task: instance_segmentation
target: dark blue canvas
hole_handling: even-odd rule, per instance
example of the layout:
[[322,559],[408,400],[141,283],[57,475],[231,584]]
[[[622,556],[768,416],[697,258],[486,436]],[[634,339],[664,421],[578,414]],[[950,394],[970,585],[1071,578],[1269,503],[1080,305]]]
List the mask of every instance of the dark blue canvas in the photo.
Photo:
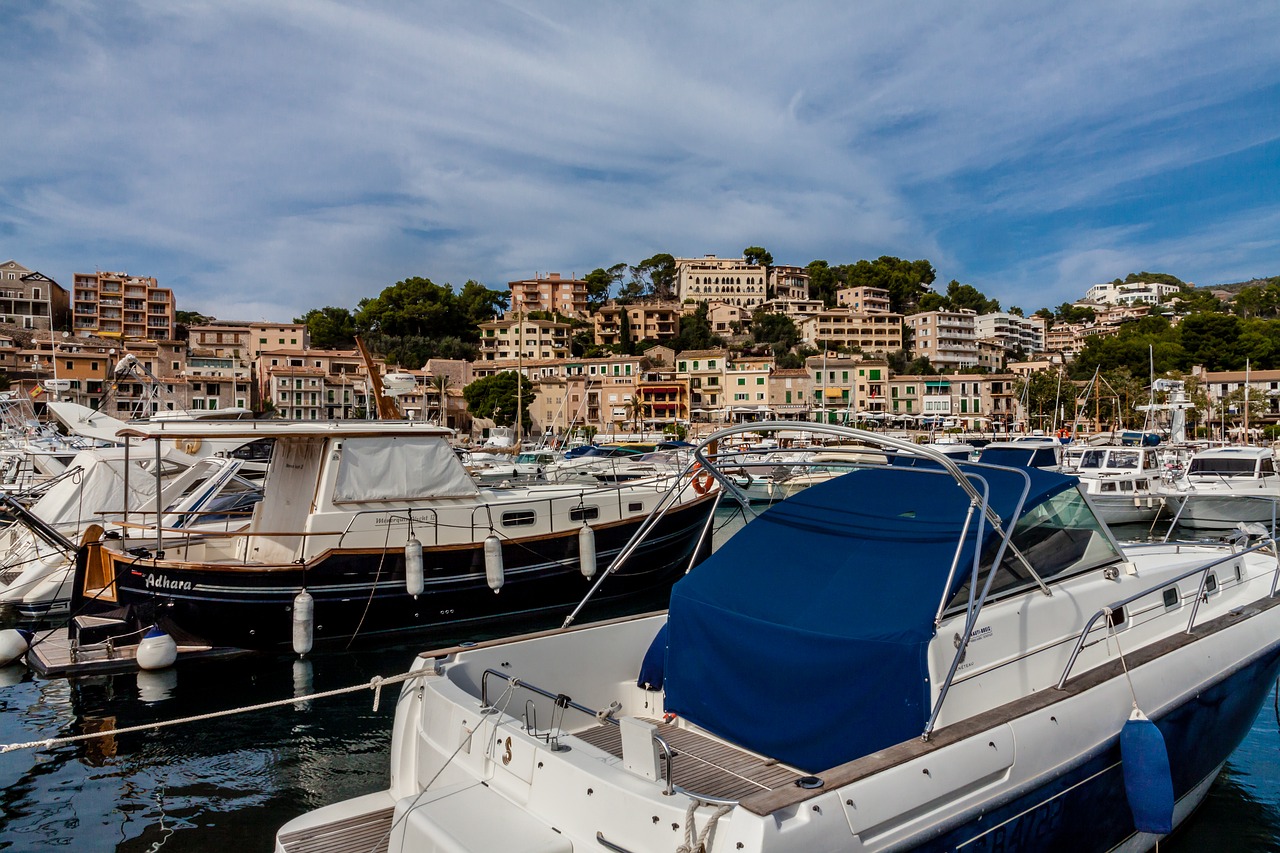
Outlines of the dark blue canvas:
[[[666,708],[748,749],[815,772],[921,734],[928,717],[930,687],[925,656],[970,497],[944,472],[923,466],[861,469],[811,487],[763,513],[672,589],[665,680]],[[1030,476],[1028,507],[1073,484],[1073,480],[1048,472],[965,465],[961,468],[990,482],[992,505],[1003,518],[1009,516]],[[973,532],[961,561],[961,575],[971,568]],[[953,592],[966,578],[958,576],[951,585]]]

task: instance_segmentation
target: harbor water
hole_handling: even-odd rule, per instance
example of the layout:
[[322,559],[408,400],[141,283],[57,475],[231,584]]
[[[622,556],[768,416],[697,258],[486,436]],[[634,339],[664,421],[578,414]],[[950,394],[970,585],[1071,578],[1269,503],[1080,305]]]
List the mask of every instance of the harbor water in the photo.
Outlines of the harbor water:
[[[378,709],[369,690],[288,706],[136,733],[102,737],[70,745],[15,750],[0,755],[0,850],[147,853],[186,851],[270,851],[278,826],[307,810],[387,787],[393,709],[399,688],[385,689]],[[168,671],[71,680],[36,678],[19,665],[0,669],[0,744],[22,743],[177,719],[345,687],[406,671],[420,645],[317,654],[304,662],[283,654],[178,666]],[[1280,851],[1280,710],[1274,692],[1242,746],[1233,755],[1199,811],[1160,851]],[[741,522],[722,510],[723,535]]]

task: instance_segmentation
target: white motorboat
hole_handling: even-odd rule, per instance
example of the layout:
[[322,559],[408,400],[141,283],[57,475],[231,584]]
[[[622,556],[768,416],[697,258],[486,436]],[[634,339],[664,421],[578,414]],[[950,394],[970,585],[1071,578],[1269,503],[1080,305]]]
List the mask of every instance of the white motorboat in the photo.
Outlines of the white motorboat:
[[1240,523],[1260,522],[1274,527],[1280,501],[1280,475],[1276,471],[1274,454],[1269,448],[1252,446],[1212,447],[1198,452],[1191,459],[1184,476],[1163,486],[1164,497],[1178,524],[1194,528],[1216,530],[1235,528]]
[[1275,543],[1119,545],[1069,477],[1040,470],[957,463],[911,445],[863,432],[858,437],[927,458],[926,465],[868,467],[811,487],[766,511],[673,587],[670,612],[421,654],[400,696],[393,729],[389,788],[303,815],[278,831],[276,853],[358,843],[392,851],[666,851],[1148,850],[1190,814],[1252,724],[1280,669],[1280,614]]
[[1066,449],[1062,471],[1079,477],[1081,489],[1088,497],[1099,517],[1108,524],[1145,523],[1154,520],[1164,507],[1162,479],[1166,471],[1160,448],[1152,446],[1099,446],[1084,445]]
[[155,506],[155,490],[160,482],[163,526],[178,529],[216,531],[244,524],[261,493],[258,486],[240,476],[244,460],[212,457],[200,461],[172,447],[163,448],[159,478],[155,473],[155,460],[136,454],[131,461],[123,447],[104,447],[79,452],[67,469],[28,510],[3,500],[20,520],[0,535],[0,603],[13,604],[22,616],[37,618],[68,611],[75,549],[85,538],[95,539],[109,529],[117,537],[130,535],[107,518],[125,518]]

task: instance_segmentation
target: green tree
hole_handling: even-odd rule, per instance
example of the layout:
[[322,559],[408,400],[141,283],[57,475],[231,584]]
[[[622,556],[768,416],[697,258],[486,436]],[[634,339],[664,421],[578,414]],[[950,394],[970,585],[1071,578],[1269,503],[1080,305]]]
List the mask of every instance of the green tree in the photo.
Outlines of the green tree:
[[1243,369],[1244,357],[1238,353],[1236,345],[1241,333],[1241,320],[1233,315],[1213,313],[1199,313],[1184,317],[1177,327],[1187,363],[1179,366],[1188,368],[1194,364],[1202,365],[1209,370],[1224,370]]
[[708,305],[700,302],[693,314],[683,316],[680,321],[680,332],[669,344],[676,352],[708,349],[725,346],[724,340],[713,334],[708,316]]
[[785,315],[767,311],[763,309],[758,309],[752,314],[751,327],[753,342],[760,344],[771,344],[783,351],[788,351],[800,342],[800,334],[793,320]]
[[837,291],[841,285],[834,269],[824,260],[814,260],[808,264],[806,268],[809,278],[809,299],[821,299],[828,308],[837,305]]
[[457,298],[457,308],[468,328],[473,328],[496,317],[509,306],[510,291],[498,291],[490,289],[473,280],[467,280]]
[[676,274],[676,267],[674,258],[671,254],[659,253],[631,267],[631,281],[627,287],[628,294],[634,296],[652,296],[658,299],[667,300],[674,297]]
[[899,313],[912,313],[919,298],[935,280],[936,272],[928,260],[908,261],[889,256],[882,256],[874,261],[861,260],[851,266],[842,267],[844,285],[849,287],[862,286],[877,287],[888,291],[892,311]]
[[1155,273],[1143,271],[1138,273],[1129,273],[1122,282],[1117,279],[1115,283],[1136,283],[1140,282],[1153,283],[1162,283],[1176,286],[1184,290],[1188,290],[1191,286],[1175,276],[1164,273]]
[[752,265],[761,265],[766,267],[771,267],[773,263],[773,257],[770,252],[763,248],[758,246],[751,246],[743,249],[743,257],[747,264]]
[[532,427],[532,421],[527,412],[534,396],[534,386],[529,380],[513,371],[504,371],[474,381],[463,389],[463,395],[471,414],[476,417],[492,419],[498,426],[512,426],[516,423],[517,400],[517,381],[523,387],[521,421],[524,431]]
[[312,309],[300,318],[294,318],[294,322],[306,324],[312,346],[321,349],[346,349],[355,347],[356,328],[353,315],[349,309],[330,306]]
[[626,274],[628,267],[626,263],[618,263],[607,269],[599,268],[594,270],[585,277],[587,296],[588,309],[593,312],[597,310],[607,302],[612,291],[619,286]]

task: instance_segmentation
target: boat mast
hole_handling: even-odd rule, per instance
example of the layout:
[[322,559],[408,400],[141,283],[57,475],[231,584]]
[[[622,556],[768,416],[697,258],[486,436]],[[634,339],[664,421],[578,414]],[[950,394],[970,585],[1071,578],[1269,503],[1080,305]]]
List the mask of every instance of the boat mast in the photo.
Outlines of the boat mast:
[[401,420],[405,419],[395,400],[388,396],[384,392],[380,374],[369,351],[360,337],[356,336],[355,341],[369,377],[370,389],[378,419]]

